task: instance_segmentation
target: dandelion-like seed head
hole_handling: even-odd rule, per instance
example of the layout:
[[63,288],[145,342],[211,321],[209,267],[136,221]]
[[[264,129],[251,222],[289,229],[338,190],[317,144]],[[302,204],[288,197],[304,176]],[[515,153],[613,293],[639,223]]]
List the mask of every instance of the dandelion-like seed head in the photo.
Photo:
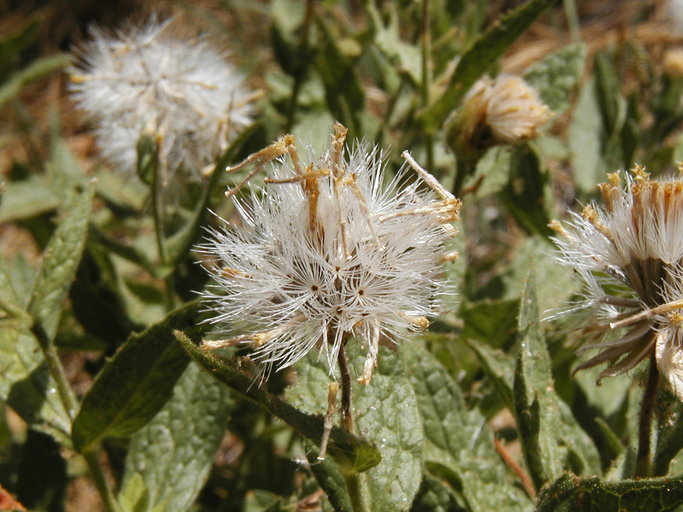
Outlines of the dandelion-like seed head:
[[209,239],[197,249],[213,262],[210,272],[214,282],[202,294],[222,341],[204,343],[210,348],[246,343],[264,375],[293,365],[316,346],[326,355],[332,372],[341,346],[353,337],[361,341],[367,352],[365,369],[358,381],[369,383],[380,344],[394,345],[406,333],[427,328],[428,318],[440,313],[445,298],[453,292],[444,275],[444,264],[457,256],[450,243],[456,232],[452,224],[458,217],[460,202],[404,152],[407,163],[385,187],[385,161],[381,150],[360,145],[349,151],[345,146],[346,129],[337,123],[329,149],[319,158],[300,159],[292,137],[287,136],[243,162],[257,164],[253,174],[267,161],[275,158],[263,188],[252,191],[247,200],[235,199],[240,222],[211,231]]
[[198,176],[202,168],[213,162],[226,148],[230,137],[250,123],[250,93],[243,87],[243,78],[226,59],[225,53],[215,49],[204,39],[196,38],[184,39],[174,35],[170,20],[160,22],[155,18],[140,26],[133,26],[112,34],[96,28],[92,30],[92,41],[79,51],[81,67],[72,71],[72,89],[77,105],[94,125],[96,138],[105,159],[117,169],[128,173],[135,169],[137,158],[136,145],[142,133],[150,133],[159,140],[159,160],[171,171],[183,169]]
[[495,80],[485,77],[476,82],[464,99],[461,136],[476,146],[483,146],[514,143],[537,137],[537,130],[550,119],[552,113],[539,97],[538,92],[521,77],[502,73]]
[[570,221],[563,224],[555,222],[551,225],[559,235],[555,241],[560,251],[559,261],[574,268],[584,283],[584,309],[590,311],[593,321],[582,328],[594,340],[585,349],[597,349],[599,353],[579,366],[577,370],[609,362],[601,377],[620,374],[634,367],[645,358],[654,355],[659,370],[679,398],[683,400],[683,355],[681,348],[683,316],[683,180],[681,176],[665,180],[652,180],[642,166],[637,166],[628,174],[616,173],[608,175],[608,182],[599,186],[603,201],[601,205],[590,203],[579,213],[572,213]]

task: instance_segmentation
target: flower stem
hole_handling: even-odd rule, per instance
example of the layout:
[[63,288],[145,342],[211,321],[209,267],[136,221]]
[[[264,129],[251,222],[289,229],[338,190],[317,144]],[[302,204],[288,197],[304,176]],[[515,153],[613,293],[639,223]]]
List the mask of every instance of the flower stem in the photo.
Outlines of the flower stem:
[[83,454],[96,487],[102,500],[106,511],[109,512],[118,512],[119,508],[108,484],[96,451],[88,451]]
[[[348,365],[348,361],[345,352],[345,342],[342,342],[338,356],[338,363],[340,371],[341,381],[341,417],[342,427],[350,433],[354,432],[354,425],[351,407],[351,378]],[[369,511],[366,487],[361,475],[355,471],[344,472],[344,477],[352,504],[354,512],[365,512]]]
[[31,327],[31,331],[37,340],[41,348],[47,364],[50,375],[55,382],[60,399],[65,408],[70,420],[73,421],[76,415],[79,405],[74,393],[70,386],[56,349],[45,329],[40,323],[34,323]]
[[575,0],[563,0],[563,5],[572,42],[580,42],[581,40],[580,23],[577,9]]
[[[72,423],[75,418],[80,405],[69,383],[57,351],[48,334],[40,323],[34,323],[31,327],[31,331],[36,338],[42,350],[49,372],[57,387],[59,397]],[[88,452],[83,454],[86,460],[89,470],[104,504],[107,512],[117,512],[118,508],[103,473],[95,452]]]
[[172,271],[166,267],[169,265],[169,258],[165,242],[163,216],[162,194],[163,188],[162,166],[159,156],[161,152],[161,140],[157,140],[157,144],[155,150],[151,189],[152,205],[156,242],[159,259],[163,268],[163,272],[167,274],[164,278],[164,284],[166,307],[168,311],[172,310],[175,306],[175,301],[173,293],[173,282]]
[[639,433],[635,475],[637,477],[644,477],[651,476],[652,472],[652,459],[651,448],[652,424],[654,404],[658,389],[659,379],[659,374],[654,353],[650,358],[650,362],[646,387],[643,396],[641,404],[639,420]]
[[351,407],[352,394],[351,387],[351,378],[348,366],[348,362],[346,356],[344,343],[342,343],[339,350],[338,357],[338,363],[340,371],[341,381],[341,420],[343,428],[352,434],[354,430],[354,425]]

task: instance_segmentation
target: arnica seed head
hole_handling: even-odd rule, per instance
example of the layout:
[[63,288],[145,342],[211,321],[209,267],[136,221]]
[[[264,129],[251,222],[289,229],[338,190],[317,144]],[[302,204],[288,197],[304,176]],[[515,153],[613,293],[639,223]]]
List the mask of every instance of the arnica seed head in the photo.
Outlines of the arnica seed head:
[[[292,136],[285,136],[231,170],[255,163],[251,176],[273,159],[263,188],[252,190],[248,200],[234,199],[240,221],[210,232],[210,238],[197,249],[213,263],[209,271],[214,282],[202,294],[221,341],[204,341],[208,349],[243,344],[252,346],[251,358],[258,363],[262,376],[293,365],[316,346],[326,356],[332,373],[341,345],[356,337],[368,353],[360,383],[370,382],[380,343],[392,346],[408,332],[427,328],[428,318],[440,313],[445,298],[453,293],[444,274],[444,263],[457,258],[450,244],[457,231],[452,224],[458,217],[460,202],[404,152],[407,164],[385,185],[385,160],[380,150],[360,145],[349,151],[345,146],[346,129],[337,123],[330,146],[321,157],[314,157],[309,147],[307,159],[300,159]],[[232,195],[245,181],[227,194]]]
[[465,98],[457,129],[459,141],[456,143],[457,147],[467,145],[482,149],[498,144],[507,144],[516,143],[536,137],[538,129],[550,119],[551,111],[541,100],[536,90],[521,77],[512,75],[501,74],[495,80],[485,77],[476,82]]
[[617,375],[633,368],[645,358],[654,357],[659,370],[679,399],[683,399],[683,365],[682,340],[683,328],[683,181],[681,177],[658,181],[652,180],[643,167],[637,166],[628,174],[615,173],[609,175],[609,181],[599,186],[604,204],[588,204],[581,213],[571,213],[571,220],[563,225],[556,221],[550,224],[560,236],[555,241],[561,253],[559,260],[576,271],[584,283],[584,299],[565,312],[581,310],[588,314],[587,324],[581,329],[594,341],[583,348],[599,350],[598,354],[577,367],[577,371],[603,363],[609,364],[600,377]]
[[173,34],[170,20],[160,22],[155,18],[140,26],[132,26],[111,35],[97,28],[92,29],[92,41],[78,52],[81,62],[80,68],[72,70],[72,89],[77,105],[94,125],[96,138],[104,158],[117,170],[130,173],[136,168],[138,139],[144,133],[153,135],[159,142],[159,161],[171,172],[181,169],[196,176],[225,150],[231,137],[250,122],[250,93],[242,86],[243,78],[226,60],[224,53],[214,48],[204,39],[183,39]]

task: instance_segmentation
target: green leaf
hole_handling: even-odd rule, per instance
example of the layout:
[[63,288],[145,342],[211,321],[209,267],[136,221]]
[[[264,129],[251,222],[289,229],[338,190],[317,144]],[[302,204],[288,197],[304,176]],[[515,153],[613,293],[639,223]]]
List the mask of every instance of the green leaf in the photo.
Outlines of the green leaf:
[[11,33],[3,35],[3,37],[0,41],[0,81],[4,81],[11,68],[20,62],[22,53],[29,45],[35,41],[36,37],[40,32],[41,25],[36,16],[32,16],[31,19],[24,23],[22,22],[19,27],[11,27],[14,29]]
[[530,25],[548,8],[553,4],[556,0],[531,0],[503,16],[486,31],[461,58],[455,71],[451,77],[445,93],[425,112],[420,116],[424,127],[427,132],[434,133],[457,106],[460,100],[470,88],[495,62]]
[[126,474],[127,479],[117,496],[118,504],[122,512],[147,512],[149,505],[149,494],[146,488],[142,477],[139,473],[135,473],[130,477]]
[[[605,53],[598,53],[595,57],[595,81],[596,97],[601,117],[603,132],[603,159],[605,167],[610,170],[631,165],[631,162],[626,161],[623,146],[628,141],[630,128],[626,123],[628,111],[627,101],[620,92],[620,79],[610,58]],[[633,152],[634,148],[627,148],[629,153]]]
[[676,510],[683,502],[683,478],[657,478],[634,480],[624,480],[617,482],[609,482],[603,481],[596,477],[580,478],[574,475],[568,474],[561,477],[544,489],[540,496],[537,511],[542,512],[571,512],[579,510],[584,512],[625,511],[637,511],[662,512]]
[[305,15],[305,4],[295,0],[274,0],[270,6],[270,13],[272,21],[271,33],[273,38],[273,54],[284,71],[293,76],[300,74],[307,64],[308,52],[301,52],[301,31]]
[[[634,389],[641,393],[641,389],[631,375],[619,375],[601,381],[599,386],[596,383],[602,368],[595,367],[585,369],[572,376],[570,368],[565,369],[563,375],[557,377],[558,391],[570,406],[574,414],[596,441],[596,445],[601,447],[600,452],[603,468],[613,465],[614,459],[635,442],[637,437],[637,419],[642,398],[631,393]],[[576,364],[576,358],[571,358],[571,364]],[[624,473],[628,478],[634,473]]]
[[[56,391],[56,385],[51,378],[40,347],[35,338],[28,333],[30,319],[24,318],[3,319],[0,324],[0,399],[5,401],[33,428],[48,433],[65,446],[69,446],[70,419]],[[6,274],[2,259],[0,259],[0,274]],[[3,288],[3,293],[8,292],[9,288]]]
[[60,202],[59,198],[54,191],[45,181],[44,177],[33,176],[25,180],[13,181],[5,184],[2,193],[2,201],[0,204],[0,223],[14,221],[32,217],[55,209],[59,206]]
[[41,58],[34,61],[22,70],[17,72],[10,77],[5,83],[0,86],[0,109],[9,101],[18,95],[22,88],[27,84],[38,79],[43,76],[59,69],[66,67],[70,61],[70,56],[66,54],[58,54]]
[[518,299],[523,292],[523,285],[532,267],[536,276],[537,288],[536,292],[539,305],[544,309],[540,312],[542,316],[547,316],[549,311],[566,306],[567,302],[578,289],[578,284],[573,272],[569,272],[552,257],[547,253],[552,253],[553,248],[547,239],[538,237],[527,237],[516,245],[512,261],[507,270],[502,276],[505,291],[504,298],[509,299]]
[[[365,387],[358,385],[355,390],[354,407],[357,414],[356,419],[358,431],[366,433],[378,444],[382,458],[381,462],[367,473],[368,486],[370,491],[372,510],[395,511],[408,510],[419,488],[422,476],[421,465],[424,434],[415,394],[404,370],[400,354],[381,347],[379,354],[379,365],[369,385]],[[355,356],[356,374],[360,375],[364,357]]]
[[364,89],[357,71],[357,60],[360,55],[350,56],[344,51],[341,45],[342,41],[323,17],[317,16],[316,20],[321,34],[321,45],[316,61],[316,68],[325,86],[327,105],[330,112],[336,120],[350,127],[352,131],[359,132],[358,113],[363,110],[365,96]]
[[91,241],[99,245],[108,250],[111,254],[116,255],[126,260],[139,266],[154,275],[157,267],[151,263],[146,254],[141,250],[132,246],[125,245],[105,234],[95,226],[91,225],[89,229],[89,236]]
[[401,74],[409,79],[414,86],[418,87],[422,80],[421,69],[421,57],[419,48],[402,40],[400,36],[399,23],[399,18],[397,10],[392,10],[390,14],[389,23],[385,26],[378,9],[369,1],[365,6],[372,31],[375,44],[381,53],[391,62],[395,64]]
[[602,141],[604,134],[596,92],[594,79],[590,78],[583,86],[574,110],[568,133],[568,137],[574,181],[579,188],[584,191],[593,191],[599,180],[604,177],[605,169],[602,168]]
[[[135,477],[142,476],[148,495],[147,511],[154,508],[175,512],[180,512],[190,508],[202,488],[212,466],[214,455],[222,440],[226,429],[228,417],[233,406],[233,402],[227,389],[195,365],[190,365],[177,382],[173,390],[173,396],[148,424],[133,435],[126,460],[125,473],[122,492],[126,492],[127,487],[135,484]],[[170,473],[174,478],[167,478]]]
[[528,145],[524,144],[517,147],[513,150],[510,165],[510,174],[508,184],[500,194],[500,198],[506,205],[519,224],[531,233],[538,233],[545,236],[549,236],[553,233],[548,226],[550,219],[548,213],[545,185],[547,181],[547,175],[542,168],[542,163],[538,154]]
[[196,340],[207,329],[205,325],[196,326],[198,306],[197,302],[188,304],[171,313],[161,322],[138,334],[133,334],[99,373],[92,387],[83,400],[81,408],[74,422],[72,436],[75,448],[79,451],[87,450],[106,436],[124,437],[133,433],[149,422],[172,396],[175,383],[180,377],[188,362],[186,354],[174,339],[173,330],[183,329]]
[[114,346],[120,345],[137,326],[130,320],[121,299],[121,292],[114,266],[108,253],[95,244],[88,244],[72,285],[69,292],[73,313],[80,324],[87,332]]
[[514,410],[514,396],[512,388],[514,363],[511,356],[499,350],[495,350],[486,344],[466,339],[464,341],[474,352],[479,360],[482,369],[492,384],[503,404],[512,411]]
[[519,300],[485,300],[470,304],[464,304],[460,314],[465,325],[462,334],[467,337],[480,340],[494,348],[498,348],[509,345],[509,342],[515,340]]
[[37,270],[23,253],[15,255],[11,260],[7,260],[6,267],[16,295],[15,296],[24,310],[30,299],[31,293],[35,281]]
[[[683,448],[683,405],[677,399],[675,403],[669,405],[670,412],[668,413],[664,424],[659,427],[656,450],[653,460],[654,476],[665,476],[669,471],[669,467],[673,460],[680,457],[678,456]],[[665,404],[660,402],[660,407],[665,411]],[[660,397],[665,393],[660,392]]]
[[473,187],[476,198],[481,199],[498,192],[504,189],[509,180],[512,152],[510,146],[495,146],[488,149],[477,162],[475,172],[465,180],[465,188]]
[[311,471],[314,475],[319,485],[325,492],[330,502],[337,512],[346,511],[350,512],[353,511],[353,505],[349,496],[347,484],[341,471],[338,465],[328,458],[321,460],[318,459],[319,452],[311,441],[304,440],[304,447],[306,450],[306,456],[309,462]]
[[112,172],[109,168],[102,167],[98,167],[96,171],[96,182],[95,184],[97,196],[101,198],[118,218],[139,215],[141,211],[144,207],[147,196],[148,187],[143,183],[138,180],[133,180],[121,173]]
[[[380,463],[365,473],[371,501],[369,506],[371,510],[393,511],[408,510],[421,482],[421,458],[423,435],[420,417],[414,393],[404,371],[400,354],[381,347],[378,359],[379,364],[369,385],[363,386],[354,382],[352,386],[352,405],[357,430],[369,436],[372,441],[377,444],[382,456]],[[298,378],[296,385],[288,389],[287,397],[300,408],[311,413],[324,413],[327,408],[327,392],[330,379],[326,360],[310,356],[297,368]],[[356,375],[361,375],[365,358],[357,343],[353,341],[348,347],[347,353]]]
[[424,474],[420,488],[411,508],[411,512],[466,512],[469,510],[462,506],[457,499],[457,495],[440,480],[428,474]]
[[245,498],[243,512],[279,512],[283,510],[282,505],[282,498],[276,494],[271,492],[259,489],[254,490],[249,492]]
[[424,345],[417,343],[410,343],[401,348],[405,352],[406,368],[417,397],[425,434],[424,458],[427,464],[434,463],[447,467],[456,476],[450,480],[457,480],[461,485],[459,492],[464,498],[468,508],[472,512],[495,510],[524,510],[531,506],[530,501],[513,484],[494,448],[492,434],[486,426],[486,419],[476,410],[467,411],[461,390],[438,360],[427,351]]
[[[234,391],[257,404],[292,427],[303,436],[317,444],[321,441],[323,434],[323,416],[306,414],[274,395],[258,387],[255,383],[253,377],[246,374],[231,360],[220,358],[200,348],[180,331],[175,333],[177,339],[193,360],[217,379],[227,385]],[[351,469],[360,472],[377,465],[380,459],[380,454],[370,443],[335,426],[331,432],[328,453],[336,459]]]
[[60,309],[73,280],[81,258],[87,236],[87,230],[92,203],[93,190],[90,186],[88,190],[64,204],[65,217],[59,224],[51,238],[44,252],[42,262],[35,281],[32,294],[27,309],[36,324],[42,326],[50,338],[54,337],[60,313]]
[[329,145],[329,134],[334,124],[335,120],[327,109],[322,107],[301,112],[296,115],[296,122],[292,129],[292,134],[300,140],[305,140],[313,149],[313,151],[321,153],[325,151]]
[[[0,259],[0,310],[3,310],[0,314],[0,322],[10,319],[16,320],[24,315],[24,309],[20,300],[16,293],[11,279],[9,274],[9,270],[4,259]],[[26,322],[29,319],[25,318]]]
[[556,394],[551,373],[551,364],[544,337],[539,323],[535,273],[531,271],[527,280],[520,307],[519,324],[519,353],[514,385],[515,412],[525,459],[529,473],[538,490],[547,480],[554,480],[566,469],[566,465],[572,465],[572,469],[594,474],[600,470],[599,457],[594,446],[583,430],[577,425],[569,409]]
[[620,92],[620,80],[614,67],[608,56],[604,53],[597,53],[595,56],[595,66],[596,88],[598,104],[602,115],[603,126],[608,136],[620,131],[624,118],[625,101]]
[[0,258],[0,292],[3,308],[7,314],[0,317],[0,400],[5,401],[32,427],[50,434],[59,442],[69,445],[70,419],[57,394],[55,383],[51,378],[38,342],[28,331],[31,324],[31,317],[24,312],[19,298],[9,278],[9,271],[15,272],[16,268],[8,269],[4,260]]
[[50,158],[46,165],[54,192],[59,196],[63,203],[68,203],[72,201],[77,189],[86,186],[94,187],[94,181],[87,177],[82,168],[76,155],[69,147],[65,140],[56,136],[50,143]]
[[537,90],[545,104],[557,115],[562,114],[569,106],[572,93],[578,82],[583,71],[586,55],[586,46],[582,43],[574,43],[566,46],[557,51],[552,53],[530,67],[524,75],[525,80]]
[[[69,415],[57,398],[56,387],[50,376],[44,353],[55,352],[52,344],[61,312],[61,306],[74,277],[85,243],[93,193],[91,187],[80,195],[72,195],[64,205],[67,212],[47,244],[27,307],[28,317],[22,315],[20,322],[3,328],[0,344],[4,353],[0,360],[8,366],[2,392],[12,407],[32,425],[42,425],[61,442],[65,442],[64,433],[69,431]],[[28,333],[29,327],[31,332],[39,335],[38,340]]]

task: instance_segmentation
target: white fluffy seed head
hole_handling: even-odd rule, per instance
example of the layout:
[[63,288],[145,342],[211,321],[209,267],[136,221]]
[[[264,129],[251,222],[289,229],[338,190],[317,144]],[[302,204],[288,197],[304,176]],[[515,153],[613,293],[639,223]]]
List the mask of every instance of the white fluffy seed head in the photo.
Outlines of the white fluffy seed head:
[[170,19],[163,22],[153,19],[140,26],[133,26],[115,33],[109,33],[97,28],[92,29],[92,40],[78,52],[81,62],[80,68],[72,70],[72,91],[77,105],[94,125],[97,142],[106,160],[116,169],[131,173],[135,168],[137,159],[136,146],[141,133],[154,134],[160,141],[160,159],[167,164],[170,171],[182,169],[197,176],[203,167],[211,163],[224,151],[231,136],[250,122],[249,92],[243,87],[243,78],[226,59],[226,54],[212,47],[204,38],[184,38],[174,35]]
[[455,232],[450,222],[456,219],[460,202],[442,189],[435,191],[406,166],[385,186],[385,162],[381,151],[360,145],[351,151],[343,150],[343,139],[338,132],[329,150],[319,158],[314,158],[309,147],[309,160],[301,163],[295,153],[290,152],[291,159],[280,157],[270,168],[267,184],[262,189],[252,190],[247,200],[235,200],[240,222],[211,231],[208,240],[197,248],[214,263],[210,270],[213,282],[203,294],[218,335],[227,339],[212,346],[246,343],[254,348],[251,356],[265,373],[291,366],[316,346],[326,355],[332,372],[341,345],[354,336],[362,340],[369,358],[362,382],[369,382],[379,343],[394,344],[407,333],[423,329],[442,309],[445,298],[454,292],[444,276],[444,261],[453,259],[451,240]]
[[[584,331],[600,342],[589,348],[602,349],[600,353],[579,367],[584,368],[607,362],[609,366],[601,376],[614,375],[629,370],[654,352],[660,371],[679,398],[683,398],[683,356],[681,352],[681,334],[683,299],[683,181],[680,176],[657,181],[651,179],[642,166],[636,166],[630,174],[610,173],[608,182],[599,185],[604,204],[590,203],[579,213],[572,213],[569,222],[562,224],[556,222],[551,225],[559,235],[555,240],[559,250],[559,262],[574,268],[584,284],[586,309],[593,308],[593,322],[581,326]],[[607,341],[616,334],[616,341]]]

